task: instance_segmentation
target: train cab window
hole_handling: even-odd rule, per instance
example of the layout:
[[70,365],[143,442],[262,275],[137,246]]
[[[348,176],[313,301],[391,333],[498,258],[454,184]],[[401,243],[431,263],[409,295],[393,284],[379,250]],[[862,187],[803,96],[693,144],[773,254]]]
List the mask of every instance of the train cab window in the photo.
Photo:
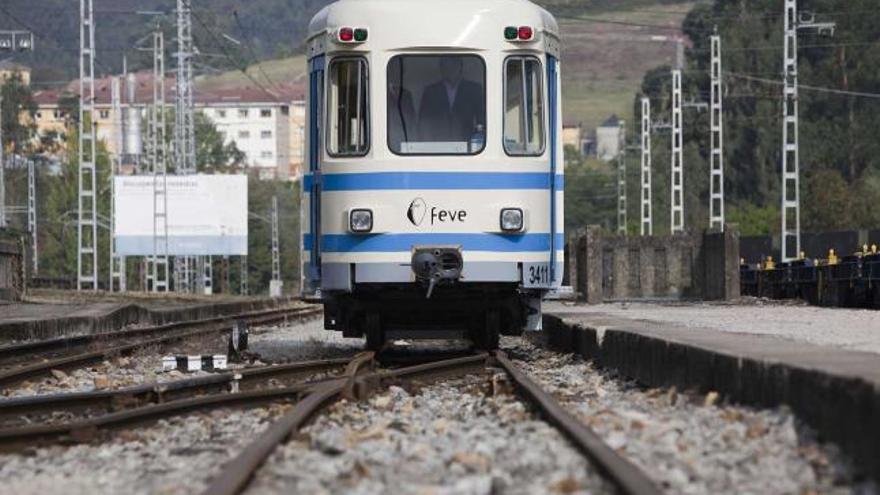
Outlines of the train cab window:
[[367,154],[370,145],[369,130],[369,112],[368,67],[365,58],[336,58],[329,65],[329,85],[327,98],[328,118],[327,149],[332,157],[342,157],[363,156]]
[[474,55],[400,55],[392,58],[387,66],[387,114],[388,146],[393,153],[403,155],[471,155],[481,153],[485,146],[486,126],[486,69],[482,59]]
[[513,156],[538,156],[544,153],[544,110],[542,84],[543,74],[540,61],[533,57],[511,57],[506,60],[505,67],[504,147],[507,154]]

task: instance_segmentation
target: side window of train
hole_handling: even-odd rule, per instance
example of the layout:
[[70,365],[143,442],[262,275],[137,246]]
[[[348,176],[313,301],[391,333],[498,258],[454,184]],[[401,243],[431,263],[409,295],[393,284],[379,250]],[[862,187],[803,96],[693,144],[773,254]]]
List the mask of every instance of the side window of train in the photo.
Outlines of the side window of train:
[[543,87],[543,72],[541,63],[537,58],[529,56],[515,56],[506,58],[504,80],[504,149],[507,154],[513,156],[538,156],[544,153],[545,143]]
[[370,106],[368,85],[369,77],[367,61],[361,57],[334,58],[329,67],[329,84],[327,98],[328,126],[327,133],[327,147],[329,155],[333,157],[346,157],[363,156],[368,153],[370,145],[369,112]]

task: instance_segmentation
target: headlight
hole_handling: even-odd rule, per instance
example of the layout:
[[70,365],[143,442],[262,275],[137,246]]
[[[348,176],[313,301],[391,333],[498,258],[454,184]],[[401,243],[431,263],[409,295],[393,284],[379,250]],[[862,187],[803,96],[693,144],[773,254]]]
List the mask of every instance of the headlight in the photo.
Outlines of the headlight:
[[522,231],[524,226],[523,219],[523,210],[518,208],[506,208],[501,211],[500,224],[502,232],[517,232]]
[[350,216],[350,231],[357,233],[365,233],[370,232],[373,228],[373,214],[371,210],[365,209],[356,209],[351,211]]

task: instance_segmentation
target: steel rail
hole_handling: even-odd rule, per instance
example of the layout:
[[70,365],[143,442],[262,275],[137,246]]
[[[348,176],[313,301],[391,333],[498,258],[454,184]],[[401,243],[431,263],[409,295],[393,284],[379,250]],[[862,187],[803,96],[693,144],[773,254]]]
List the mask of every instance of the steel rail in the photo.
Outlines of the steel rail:
[[[342,396],[349,379],[340,379],[322,384],[261,435],[235,458],[227,463],[223,468],[220,475],[213,479],[203,494],[208,495],[238,495],[246,489],[253,476],[273,451],[318,412]],[[355,377],[355,388],[363,393],[394,380],[405,379],[447,377],[471,372],[476,369],[486,368],[487,353],[472,356],[441,361],[388,371],[381,371]]]
[[501,366],[524,396],[537,407],[546,420],[558,428],[585,455],[594,462],[601,472],[625,494],[634,495],[659,495],[663,493],[642,470],[609,447],[594,431],[564,409],[559,402],[525,374],[502,351],[497,351],[494,356],[496,363]]
[[289,317],[302,317],[320,313],[320,308],[292,308],[284,310],[273,310],[271,314],[259,315],[261,314],[234,315],[206,323],[202,321],[188,323],[192,326],[213,325],[207,328],[176,333],[170,335],[73,355],[5,370],[0,373],[0,385],[5,386],[18,383],[30,377],[44,375],[55,369],[67,370],[101,361],[110,356],[130,354],[140,348],[163,344],[223,331],[230,331],[232,323],[228,320],[237,320],[244,319],[253,324],[265,324],[277,321],[285,320]]
[[30,447],[36,444],[63,441],[80,442],[90,440],[102,429],[116,428],[200,410],[241,405],[255,405],[285,399],[296,398],[314,389],[315,384],[305,383],[288,387],[198,397],[147,406],[68,423],[48,425],[40,425],[0,430],[0,450],[15,450],[26,446]]
[[149,403],[166,402],[192,396],[193,394],[224,390],[232,383],[237,381],[244,388],[260,382],[283,377],[293,377],[308,373],[315,373],[345,366],[351,360],[344,358],[316,361],[308,361],[243,369],[235,371],[166,382],[145,384],[113,390],[65,393],[11,398],[0,401],[0,417],[29,413],[63,410],[67,411],[95,407],[119,408],[139,406]]
[[[298,398],[322,387],[326,383],[346,383],[346,378],[337,378],[322,382],[300,383],[285,387],[195,397],[171,401],[103,415],[87,419],[64,423],[45,425],[34,425],[14,428],[0,429],[0,450],[14,450],[40,443],[63,442],[78,442],[90,440],[101,430],[121,427],[200,410],[242,405],[251,406],[285,399]],[[357,371],[373,359],[372,353],[362,353],[351,360],[337,360],[336,365],[356,364],[348,368]]]

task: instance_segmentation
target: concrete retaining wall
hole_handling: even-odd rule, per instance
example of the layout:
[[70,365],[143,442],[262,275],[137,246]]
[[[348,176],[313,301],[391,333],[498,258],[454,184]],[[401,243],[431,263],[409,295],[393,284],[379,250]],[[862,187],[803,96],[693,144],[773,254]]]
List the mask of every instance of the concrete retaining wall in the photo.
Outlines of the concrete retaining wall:
[[276,307],[285,304],[287,300],[260,299],[248,301],[213,304],[197,304],[157,309],[152,309],[136,304],[126,304],[88,314],[40,319],[30,319],[0,323],[0,343],[5,342],[55,338],[69,335],[99,333],[119,330],[127,326],[136,324],[155,325],[181,321],[187,321]]
[[787,404],[799,417],[818,431],[823,439],[835,442],[869,475],[880,482],[880,371],[875,354],[839,350],[795,342],[763,338],[759,336],[708,332],[632,329],[600,326],[579,322],[561,315],[545,315],[544,325],[554,349],[578,354],[649,387],[673,386],[683,389],[696,389],[702,392],[717,391],[733,402],[765,407]]
[[23,251],[23,247],[21,243],[13,240],[0,240],[0,300],[11,301],[19,301],[23,296],[26,289],[25,284]]
[[592,304],[616,300],[651,299],[678,299],[731,300],[740,297],[739,266],[739,233],[735,226],[728,226],[724,233],[712,232],[691,233],[672,236],[625,236],[604,234],[599,226],[591,226],[574,234],[568,241],[568,280],[580,300]]

